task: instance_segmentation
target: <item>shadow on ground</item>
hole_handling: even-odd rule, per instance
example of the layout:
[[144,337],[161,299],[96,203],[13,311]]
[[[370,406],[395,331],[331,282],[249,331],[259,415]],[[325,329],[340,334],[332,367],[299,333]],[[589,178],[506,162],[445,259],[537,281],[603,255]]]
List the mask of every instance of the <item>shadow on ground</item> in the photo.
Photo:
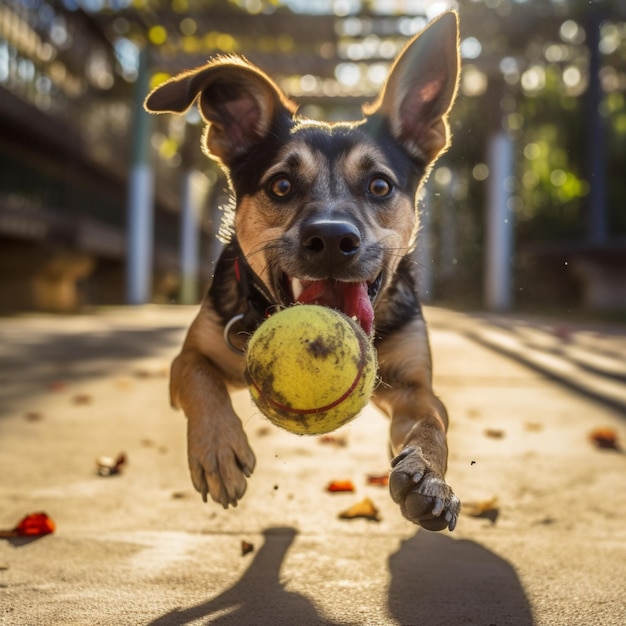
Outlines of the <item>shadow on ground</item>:
[[206,623],[227,626],[238,626],[253,624],[258,626],[305,625],[332,624],[320,616],[312,603],[300,594],[286,590],[280,580],[280,569],[286,554],[298,532],[294,528],[271,528],[264,531],[265,542],[244,574],[234,585],[216,597],[204,603],[185,609],[176,610],[166,614],[151,623],[150,626],[179,626],[207,617]]
[[[391,580],[388,597],[389,621],[406,626],[418,626],[424,624],[448,625],[469,623],[489,625],[532,626],[534,622],[528,601],[514,568],[507,562],[478,544],[467,540],[456,540],[441,534],[419,531],[416,535],[403,542],[399,550],[389,558]],[[229,589],[199,605],[170,612],[151,622],[150,626],[179,626],[206,619],[204,623],[231,626],[254,624],[258,626],[276,626],[287,624],[333,626],[334,622],[325,621],[310,600],[300,594],[286,590],[280,580],[280,567],[297,533],[293,528],[271,528],[264,531],[265,541],[244,575]],[[346,623],[355,623],[347,617]]]
[[514,568],[506,561],[473,541],[465,540],[455,540],[446,535],[419,530],[414,536],[403,542],[399,550],[390,557],[389,564],[391,579],[389,590],[389,612],[398,623],[407,626],[426,624],[450,625],[467,623],[471,624],[521,626],[532,626],[534,622],[529,602]]
[[166,326],[157,328],[102,329],[89,332],[80,332],[47,331],[38,327],[30,333],[14,337],[0,346],[0,376],[5,383],[0,391],[0,403],[9,408],[25,398],[29,399],[42,392],[55,381],[76,383],[93,378],[130,373],[129,364],[134,359],[148,358],[171,349],[172,358],[181,344],[184,328],[176,326]]

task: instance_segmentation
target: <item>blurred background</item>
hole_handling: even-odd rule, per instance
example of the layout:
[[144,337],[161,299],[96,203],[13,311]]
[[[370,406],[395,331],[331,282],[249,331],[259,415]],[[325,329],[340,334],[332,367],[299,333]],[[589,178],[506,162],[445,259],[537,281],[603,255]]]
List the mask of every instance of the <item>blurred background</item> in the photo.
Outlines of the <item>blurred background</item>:
[[149,89],[179,71],[201,65],[213,54],[241,53],[270,74],[308,117],[329,120],[360,119],[360,105],[375,97],[394,58],[407,40],[441,12],[451,8],[460,12],[463,69],[460,94],[452,116],[453,144],[434,169],[422,196],[422,226],[417,254],[423,300],[456,308],[626,317],[626,0],[3,0],[0,4],[0,313],[27,310],[71,311],[92,305],[197,302],[203,295],[219,245],[220,217],[231,206],[226,183],[218,168],[200,152],[201,122],[195,109],[185,116],[147,116],[140,107]]

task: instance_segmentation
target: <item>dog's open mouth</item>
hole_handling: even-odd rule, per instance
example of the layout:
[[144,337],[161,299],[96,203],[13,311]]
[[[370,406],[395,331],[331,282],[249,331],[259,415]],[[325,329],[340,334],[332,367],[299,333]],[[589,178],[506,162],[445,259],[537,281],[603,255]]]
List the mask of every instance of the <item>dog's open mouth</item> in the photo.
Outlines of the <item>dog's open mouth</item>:
[[372,331],[374,318],[373,303],[382,283],[382,273],[376,279],[370,282],[366,281],[360,282],[346,282],[330,279],[310,281],[290,278],[290,285],[294,302],[305,304],[317,304],[341,311],[348,316],[356,319],[365,332],[370,335]]

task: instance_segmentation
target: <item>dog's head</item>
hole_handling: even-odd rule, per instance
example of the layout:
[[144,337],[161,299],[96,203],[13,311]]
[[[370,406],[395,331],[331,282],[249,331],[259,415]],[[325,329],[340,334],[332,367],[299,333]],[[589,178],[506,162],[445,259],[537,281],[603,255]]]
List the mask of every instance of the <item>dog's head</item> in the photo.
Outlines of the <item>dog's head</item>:
[[390,283],[400,260],[411,251],[417,227],[415,194],[437,156],[447,147],[449,138],[447,119],[458,85],[458,27],[455,13],[445,13],[411,41],[396,60],[376,102],[364,109],[365,119],[351,124],[324,124],[297,117],[295,107],[267,75],[241,58],[226,57],[182,74],[156,88],[145,101],[150,112],[184,113],[196,101],[207,126],[204,137],[205,151],[224,166],[236,197],[234,229],[245,259],[277,304],[316,303],[337,308],[358,319],[367,332],[372,329],[374,302]]

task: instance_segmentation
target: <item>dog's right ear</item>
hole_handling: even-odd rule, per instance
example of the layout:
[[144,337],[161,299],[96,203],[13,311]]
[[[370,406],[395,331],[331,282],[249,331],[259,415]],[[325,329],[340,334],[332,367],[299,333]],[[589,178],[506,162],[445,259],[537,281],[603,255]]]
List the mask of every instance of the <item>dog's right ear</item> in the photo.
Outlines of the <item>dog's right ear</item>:
[[205,136],[206,150],[210,156],[228,165],[236,158],[248,152],[267,135],[276,116],[282,114],[290,116],[295,112],[295,105],[287,99],[275,83],[256,67],[237,57],[226,57],[211,62],[204,66],[178,75],[154,89],[145,100],[145,110],[154,113],[185,113],[199,96],[198,106],[203,118],[208,124]]

